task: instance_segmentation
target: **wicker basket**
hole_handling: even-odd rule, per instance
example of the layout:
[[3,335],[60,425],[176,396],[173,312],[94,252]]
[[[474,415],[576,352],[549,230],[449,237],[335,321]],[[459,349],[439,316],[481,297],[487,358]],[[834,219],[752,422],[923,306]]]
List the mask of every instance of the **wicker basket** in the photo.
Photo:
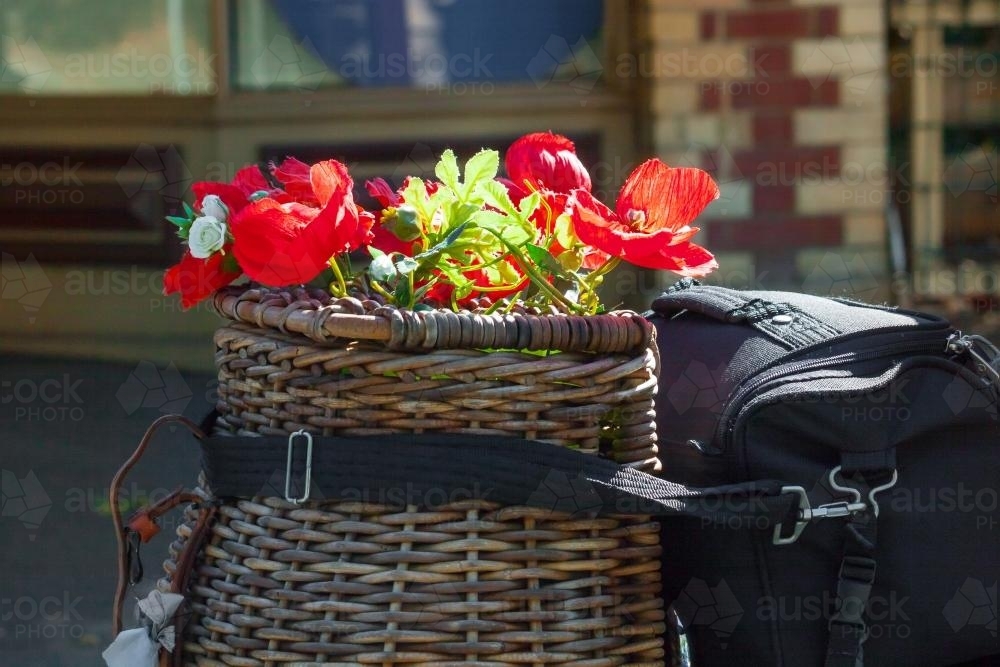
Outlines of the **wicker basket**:
[[[432,508],[367,504],[332,498],[298,505],[269,495],[220,506],[192,576],[189,594],[192,614],[183,633],[183,664],[253,666],[340,664],[529,665],[663,665],[659,526],[647,517],[571,515],[536,508],[469,499]],[[657,470],[654,404],[656,363],[651,327],[641,318],[624,312],[584,318],[525,312],[501,315],[432,311],[413,313],[354,299],[333,300],[311,291],[226,290],[215,296],[215,308],[233,322],[216,333],[219,394],[216,433],[282,435],[305,429],[318,435],[378,435],[407,432],[507,435],[562,444],[650,472]],[[170,577],[195,524],[192,508],[164,567]]]

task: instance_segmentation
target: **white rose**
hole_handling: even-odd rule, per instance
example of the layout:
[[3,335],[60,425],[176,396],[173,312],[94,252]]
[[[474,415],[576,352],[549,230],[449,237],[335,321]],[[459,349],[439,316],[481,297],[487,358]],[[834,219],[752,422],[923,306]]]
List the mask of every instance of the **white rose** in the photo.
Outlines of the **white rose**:
[[189,230],[188,245],[192,256],[201,259],[209,258],[214,252],[221,250],[224,244],[227,228],[225,224],[215,217],[211,216],[202,216],[195,219]]
[[217,195],[206,195],[202,201],[202,215],[212,217],[219,221],[226,222],[228,215],[228,209],[222,201]]

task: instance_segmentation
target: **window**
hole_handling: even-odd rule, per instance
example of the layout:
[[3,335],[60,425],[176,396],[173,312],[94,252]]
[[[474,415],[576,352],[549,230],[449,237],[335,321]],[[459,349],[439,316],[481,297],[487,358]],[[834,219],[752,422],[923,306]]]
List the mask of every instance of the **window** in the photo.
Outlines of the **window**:
[[214,52],[211,42],[210,5],[202,0],[102,0],[98,2],[83,0],[3,0],[0,11],[0,94],[47,95],[132,95],[163,94],[196,95],[214,94],[217,90]]
[[300,0],[250,0],[232,4],[234,86],[247,90],[290,88],[310,90],[331,86],[439,88],[458,85],[490,88],[500,83],[532,82],[541,87],[556,79],[578,87],[592,88],[600,75],[601,30],[604,17],[602,0],[507,0],[487,3],[477,0],[330,0],[323,2],[304,2]]

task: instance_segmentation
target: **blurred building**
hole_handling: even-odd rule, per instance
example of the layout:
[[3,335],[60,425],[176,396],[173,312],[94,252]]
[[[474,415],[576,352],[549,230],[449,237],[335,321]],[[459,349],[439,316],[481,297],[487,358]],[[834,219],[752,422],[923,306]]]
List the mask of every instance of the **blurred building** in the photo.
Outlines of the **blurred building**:
[[[722,268],[711,280],[734,287],[785,288],[938,308],[964,323],[987,326],[1000,292],[1000,223],[997,216],[997,138],[1000,134],[1000,5],[996,1],[742,0],[330,0],[148,0],[4,0],[0,13],[0,249],[3,253],[0,349],[209,365],[213,315],[203,309],[180,317],[177,301],[161,296],[162,270],[178,256],[179,246],[163,216],[178,208],[195,180],[228,178],[245,163],[296,155],[308,161],[333,156],[348,163],[357,180],[427,172],[445,145],[467,154],[485,145],[501,147],[524,132],[549,129],[572,136],[592,172],[597,193],[609,201],[635,164],[654,153],[674,165],[700,166],[714,173],[723,193],[701,218],[702,241],[718,255]],[[672,277],[630,273],[609,287],[624,302],[640,308]]]

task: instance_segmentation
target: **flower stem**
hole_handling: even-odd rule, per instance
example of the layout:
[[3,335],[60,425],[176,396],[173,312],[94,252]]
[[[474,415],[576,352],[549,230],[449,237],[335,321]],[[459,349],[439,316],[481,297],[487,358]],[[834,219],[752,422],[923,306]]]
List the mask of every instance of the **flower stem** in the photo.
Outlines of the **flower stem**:
[[347,286],[336,255],[329,260],[329,265],[334,273],[335,283],[331,283],[331,291],[335,297],[343,297],[347,296]]

